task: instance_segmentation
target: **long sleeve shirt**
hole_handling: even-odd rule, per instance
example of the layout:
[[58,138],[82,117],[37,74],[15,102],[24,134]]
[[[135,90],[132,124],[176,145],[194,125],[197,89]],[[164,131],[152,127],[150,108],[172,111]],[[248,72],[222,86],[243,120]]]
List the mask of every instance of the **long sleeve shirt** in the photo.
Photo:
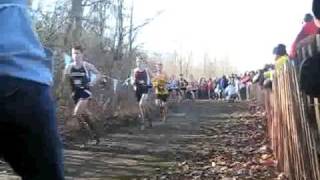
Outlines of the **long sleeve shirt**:
[[48,50],[44,49],[38,39],[36,34],[33,32],[30,18],[27,11],[27,0],[0,0],[0,71],[0,76],[9,76],[29,80],[48,85],[52,85],[52,57],[51,59],[52,53]]

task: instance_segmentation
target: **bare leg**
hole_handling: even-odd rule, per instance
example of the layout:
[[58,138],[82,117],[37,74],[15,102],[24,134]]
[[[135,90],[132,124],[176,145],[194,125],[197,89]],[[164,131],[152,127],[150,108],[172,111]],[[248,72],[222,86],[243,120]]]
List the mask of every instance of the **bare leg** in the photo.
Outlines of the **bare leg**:
[[74,109],[73,115],[75,116],[79,116],[80,115],[88,112],[88,107],[87,109],[88,105],[88,99],[80,99],[76,105]]
[[88,128],[83,119],[81,115],[82,113],[83,115],[84,111],[85,100],[79,100],[74,109],[73,113],[73,117],[77,119],[79,123],[81,129],[82,128],[88,130]]
[[168,111],[167,106],[166,102],[162,101],[161,100],[161,105],[163,109],[163,120],[165,123],[167,116],[167,109]]
[[191,90],[192,100],[195,100],[195,93],[192,91]]
[[144,126],[145,122],[144,112],[143,105],[142,106],[140,102],[139,104],[139,108],[141,120],[140,124],[141,122],[141,130],[144,130]]
[[91,137],[95,139],[97,144],[100,142],[98,133],[92,122],[90,117],[91,113],[88,110],[88,99],[80,99],[78,103],[76,105],[74,109],[74,114],[77,118],[78,117],[80,125],[88,131]]
[[145,125],[146,113],[146,108],[148,96],[147,94],[143,94],[140,100],[139,105],[139,109],[141,117],[141,130],[144,130]]
[[94,124],[89,115],[90,114],[85,114],[87,113],[83,114],[82,113],[82,117],[85,123],[87,124],[91,138],[96,140],[96,144],[99,144],[100,142],[100,136],[97,129],[96,128]]

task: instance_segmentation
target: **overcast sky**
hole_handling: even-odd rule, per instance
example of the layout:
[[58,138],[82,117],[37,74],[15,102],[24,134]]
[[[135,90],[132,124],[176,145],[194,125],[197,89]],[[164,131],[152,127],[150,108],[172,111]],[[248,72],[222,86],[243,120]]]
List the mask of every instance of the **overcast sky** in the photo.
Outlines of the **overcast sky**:
[[[291,43],[302,26],[302,21],[305,13],[311,12],[311,0],[134,0],[135,22],[138,24],[148,17],[152,17],[159,11],[164,10],[164,13],[159,16],[150,24],[144,28],[138,38],[139,43],[143,43],[145,50],[159,52],[172,52],[176,50],[181,53],[185,53],[192,51],[199,58],[195,63],[201,64],[203,55],[206,51],[212,58],[216,57],[218,58],[228,57],[230,61],[241,71],[259,68],[266,63],[273,61],[272,50],[274,46],[279,43],[283,43],[287,45],[287,49],[290,50]],[[52,3],[55,0],[43,0],[48,4]],[[124,0],[130,2],[132,0]]]

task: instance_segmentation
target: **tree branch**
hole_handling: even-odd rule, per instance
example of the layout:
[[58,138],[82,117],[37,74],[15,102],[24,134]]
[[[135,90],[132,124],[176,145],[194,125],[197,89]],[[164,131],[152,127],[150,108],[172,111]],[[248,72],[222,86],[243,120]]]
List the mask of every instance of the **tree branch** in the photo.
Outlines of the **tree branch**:
[[87,0],[81,5],[84,6],[91,6],[95,5],[99,3],[106,3],[111,4],[110,0],[98,0],[91,2],[89,1],[91,0]]
[[[144,22],[141,24],[133,28],[132,27],[132,32],[134,32],[145,26],[149,24],[153,21],[159,16],[163,13],[164,13],[164,10],[162,10],[158,12],[157,13],[154,17],[146,19],[145,22]],[[129,32],[124,32],[124,36],[128,35],[130,32],[128,31]]]

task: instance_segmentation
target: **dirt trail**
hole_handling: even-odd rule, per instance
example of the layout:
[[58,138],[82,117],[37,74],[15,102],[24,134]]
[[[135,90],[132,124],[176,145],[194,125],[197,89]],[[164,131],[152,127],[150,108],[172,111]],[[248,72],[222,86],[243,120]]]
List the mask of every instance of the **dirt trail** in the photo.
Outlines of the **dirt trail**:
[[[249,106],[245,103],[230,103],[203,101],[197,102],[185,102],[179,106],[174,106],[170,109],[168,121],[164,123],[156,121],[153,128],[142,131],[137,126],[131,127],[124,127],[104,137],[99,145],[90,145],[83,147],[76,145],[71,149],[65,150],[65,171],[67,179],[141,179],[145,178],[150,179],[220,179],[231,177],[238,179],[253,179],[261,177],[265,177],[269,179],[276,176],[274,168],[269,165],[261,166],[262,173],[252,172],[252,166],[257,166],[264,162],[258,162],[257,156],[268,152],[255,152],[266,143],[263,132],[263,124],[257,124],[256,118],[251,118],[247,112]],[[5,166],[1,166],[0,171],[2,170],[4,174],[13,173]],[[263,159],[270,160],[270,157]]]

